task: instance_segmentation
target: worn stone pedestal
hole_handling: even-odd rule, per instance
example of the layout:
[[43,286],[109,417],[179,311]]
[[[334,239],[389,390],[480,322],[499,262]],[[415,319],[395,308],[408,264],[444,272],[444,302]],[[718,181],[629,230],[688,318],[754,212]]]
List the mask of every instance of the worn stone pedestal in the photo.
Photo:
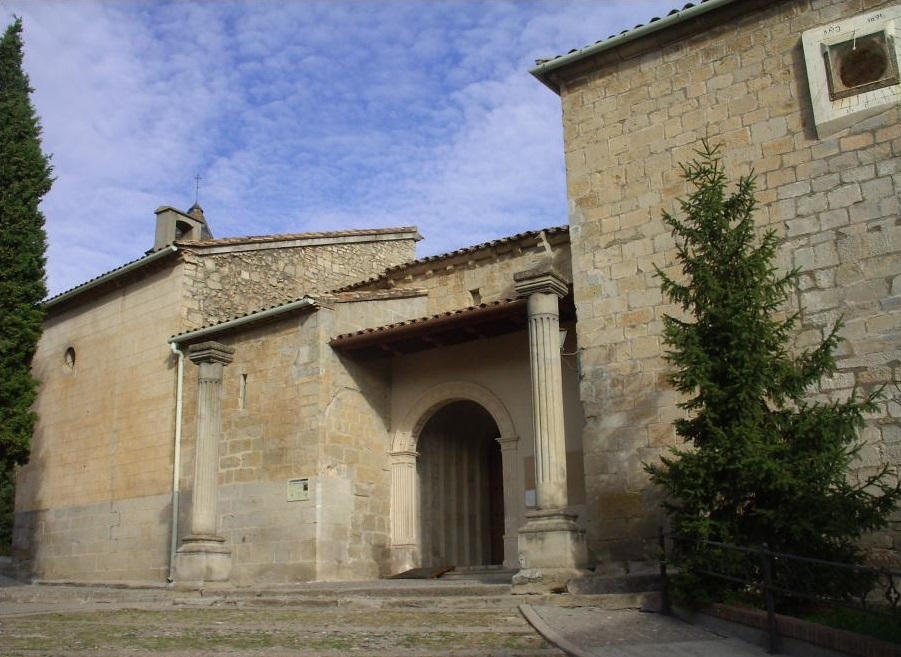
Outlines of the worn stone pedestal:
[[224,544],[224,539],[217,536],[188,536],[182,539],[183,543],[176,553],[175,564],[176,573],[178,581],[203,581],[214,582],[227,581],[230,577],[232,563],[231,552]]
[[526,523],[519,532],[520,571],[513,577],[513,589],[515,593],[538,593],[565,590],[568,580],[587,575],[587,543],[585,533],[575,522],[576,515],[562,510],[535,510],[526,513]]

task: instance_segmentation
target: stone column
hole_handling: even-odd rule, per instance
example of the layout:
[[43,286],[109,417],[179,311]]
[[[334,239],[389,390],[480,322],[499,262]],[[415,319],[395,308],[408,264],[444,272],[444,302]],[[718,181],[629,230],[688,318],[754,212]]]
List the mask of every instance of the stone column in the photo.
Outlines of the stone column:
[[518,531],[522,521],[522,509],[524,504],[520,457],[518,448],[519,436],[502,436],[496,439],[501,448],[504,500],[504,567],[510,569],[518,567]]
[[390,452],[391,462],[392,484],[391,493],[392,497],[391,506],[391,547],[392,573],[398,573],[411,569],[420,565],[419,511],[418,485],[416,485],[418,453],[414,449]]
[[231,554],[222,537],[217,534],[218,498],[219,443],[221,435],[221,385],[224,366],[233,360],[234,348],[215,342],[206,342],[190,346],[188,350],[188,358],[199,366],[197,422],[190,534],[184,537],[176,556],[176,575],[179,580],[194,581],[225,581],[229,579],[231,567]]
[[544,591],[561,587],[570,579],[584,574],[587,561],[587,549],[584,532],[576,523],[576,514],[568,512],[565,433],[559,328],[559,300],[568,293],[568,284],[565,278],[553,268],[542,268],[514,274],[516,293],[528,298],[529,345],[531,370],[536,492],[536,509],[526,513],[526,521],[519,531],[519,557],[521,569],[512,582],[518,589]]

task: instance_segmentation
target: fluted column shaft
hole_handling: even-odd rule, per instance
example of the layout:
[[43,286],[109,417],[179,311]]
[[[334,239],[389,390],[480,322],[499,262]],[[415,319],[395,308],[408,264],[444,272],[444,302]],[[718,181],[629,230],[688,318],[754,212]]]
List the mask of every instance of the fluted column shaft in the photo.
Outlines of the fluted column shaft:
[[538,509],[563,509],[568,506],[563,394],[560,349],[558,300],[567,293],[567,282],[554,270],[535,270],[516,274],[516,291],[528,297],[527,308],[528,315],[532,388],[532,401],[535,454],[536,502]]
[[559,331],[558,297],[554,294],[534,293],[528,298],[528,308],[531,355],[533,418],[535,433],[536,501],[539,509],[564,508],[568,505],[565,441]]
[[392,493],[394,500],[393,507],[395,511],[392,518],[392,545],[414,545],[419,543],[418,530],[419,521],[418,506],[418,489],[416,483],[418,453],[412,450],[391,452]]
[[221,430],[221,386],[224,366],[231,362],[235,350],[213,341],[191,346],[188,353],[190,360],[199,366],[197,420],[191,524],[191,536],[217,536],[219,445]]
[[412,450],[391,451],[391,474],[392,478],[391,499],[391,521],[392,571],[402,572],[421,564],[420,545],[419,491],[417,483],[417,452]]

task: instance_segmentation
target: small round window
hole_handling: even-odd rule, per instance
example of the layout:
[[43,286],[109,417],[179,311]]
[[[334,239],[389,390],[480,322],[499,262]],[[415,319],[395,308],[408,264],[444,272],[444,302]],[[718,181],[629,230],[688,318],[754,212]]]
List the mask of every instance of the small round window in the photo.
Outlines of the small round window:
[[76,359],[76,355],[75,351],[73,347],[69,347],[65,350],[64,357],[64,363],[67,369],[74,370]]

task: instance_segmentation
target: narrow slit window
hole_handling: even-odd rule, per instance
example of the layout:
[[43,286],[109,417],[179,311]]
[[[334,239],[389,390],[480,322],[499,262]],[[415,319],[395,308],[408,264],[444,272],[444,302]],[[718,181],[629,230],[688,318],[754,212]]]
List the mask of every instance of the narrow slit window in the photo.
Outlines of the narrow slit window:
[[74,348],[70,346],[65,350],[64,355],[64,362],[66,369],[74,371],[75,368],[76,354]]
[[247,374],[240,374],[239,389],[239,410],[246,410],[247,386]]

